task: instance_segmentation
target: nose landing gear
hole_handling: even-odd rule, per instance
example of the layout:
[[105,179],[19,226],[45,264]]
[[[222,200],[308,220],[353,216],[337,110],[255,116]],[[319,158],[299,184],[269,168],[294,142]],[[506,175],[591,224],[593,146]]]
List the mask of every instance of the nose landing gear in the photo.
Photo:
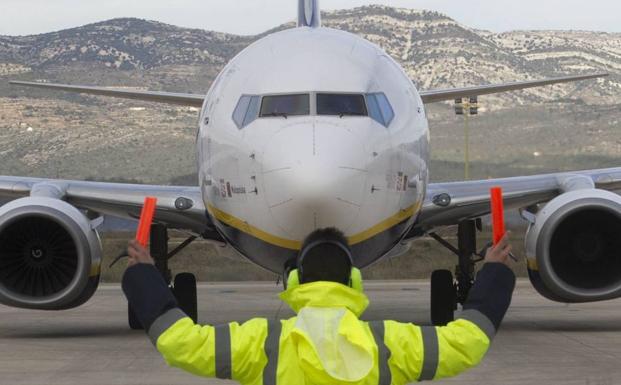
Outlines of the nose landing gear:
[[458,241],[458,247],[456,248],[436,233],[428,234],[458,257],[458,263],[455,269],[455,280],[450,270],[437,270],[432,273],[431,280],[431,321],[433,325],[445,325],[454,320],[454,312],[459,304],[463,305],[466,301],[470,290],[474,283],[475,273],[475,264],[483,259],[476,253],[476,232],[481,230],[481,219],[463,221],[459,223],[457,235]]
[[[183,242],[170,253],[168,251],[168,230],[166,226],[158,224],[151,225],[150,240],[150,253],[155,262],[155,266],[162,275],[177,300],[179,307],[195,322],[197,322],[197,289],[195,276],[191,273],[180,273],[175,276],[173,285],[172,273],[168,265],[168,261],[180,251],[186,247],[196,239],[196,236],[191,236]],[[130,306],[128,305],[128,322],[131,329],[138,330],[143,328]]]

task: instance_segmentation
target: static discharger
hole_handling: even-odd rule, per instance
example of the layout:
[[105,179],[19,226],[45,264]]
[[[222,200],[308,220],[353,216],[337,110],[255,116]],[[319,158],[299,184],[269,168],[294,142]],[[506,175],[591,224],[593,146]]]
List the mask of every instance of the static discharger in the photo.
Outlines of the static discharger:
[[145,197],[144,204],[141,213],[139,223],[136,234],[136,240],[144,247],[146,247],[149,239],[150,231],[155,211],[157,200],[157,198],[153,197]]

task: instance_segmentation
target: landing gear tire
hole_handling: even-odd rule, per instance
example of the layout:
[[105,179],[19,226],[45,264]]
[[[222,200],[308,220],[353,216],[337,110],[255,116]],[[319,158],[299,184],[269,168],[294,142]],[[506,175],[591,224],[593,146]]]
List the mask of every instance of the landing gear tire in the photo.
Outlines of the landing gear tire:
[[173,292],[182,311],[196,323],[197,321],[197,288],[195,274],[187,273],[180,273],[175,276]]
[[431,321],[433,325],[440,326],[445,325],[454,320],[454,312],[456,305],[456,292],[453,280],[453,274],[448,270],[434,270],[431,276]]
[[142,330],[143,328],[142,324],[141,324],[131,306],[128,303],[128,320],[129,326],[131,330]]

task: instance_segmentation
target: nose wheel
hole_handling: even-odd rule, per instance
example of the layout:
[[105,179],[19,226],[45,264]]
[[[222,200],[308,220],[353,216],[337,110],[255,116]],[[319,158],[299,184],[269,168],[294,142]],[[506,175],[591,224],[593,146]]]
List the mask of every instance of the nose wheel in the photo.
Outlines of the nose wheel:
[[174,285],[172,289],[175,296],[181,309],[187,315],[196,323],[197,321],[197,287],[195,275],[191,273],[180,273],[175,276]]
[[447,270],[434,270],[431,276],[431,296],[430,300],[431,314],[431,321],[433,325],[442,326],[454,320],[454,311],[456,308],[456,290],[451,271]]
[[[158,224],[151,225],[150,240],[150,252],[157,268],[170,288],[178,303],[180,309],[196,323],[197,321],[197,288],[195,275],[191,273],[180,273],[175,276],[173,281],[172,273],[168,265],[168,261],[179,252],[195,240],[196,236],[191,236],[171,252],[168,252],[168,235],[166,226]],[[128,303],[128,322],[131,329],[135,330],[144,329],[131,307]]]

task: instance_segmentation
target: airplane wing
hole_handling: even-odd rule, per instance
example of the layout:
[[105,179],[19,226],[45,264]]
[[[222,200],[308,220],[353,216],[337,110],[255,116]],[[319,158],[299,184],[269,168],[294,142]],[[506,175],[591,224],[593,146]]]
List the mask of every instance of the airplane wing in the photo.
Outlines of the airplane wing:
[[201,195],[199,187],[143,185],[46,179],[6,176],[0,176],[0,199],[6,199],[10,200],[29,196],[33,192],[52,189],[61,192],[60,198],[78,208],[102,214],[135,219],[139,218],[145,196],[153,196],[158,198],[154,221],[168,225],[171,228],[189,230],[200,235],[211,229]]
[[515,82],[499,84],[476,86],[463,88],[443,89],[424,91],[419,92],[424,104],[434,103],[442,101],[453,100],[460,98],[512,91],[541,86],[598,78],[608,76],[608,73],[599,73],[585,75],[560,77],[531,81]]
[[499,186],[503,188],[505,205],[507,209],[518,209],[549,201],[564,192],[575,176],[581,176],[590,178],[596,188],[621,193],[621,167],[615,168],[529,176],[459,182],[441,183],[433,183],[428,186],[427,197],[422,209],[418,222],[413,229],[414,233],[423,233],[437,227],[452,225],[456,224],[463,220],[481,217],[490,213],[490,187]]
[[[203,95],[180,93],[145,91],[135,91],[116,88],[69,85],[39,82],[11,81],[10,84],[14,85],[54,90],[59,91],[64,91],[121,98],[180,105],[198,107],[202,106],[204,99]],[[515,82],[491,85],[486,85],[461,88],[421,91],[420,96],[425,104],[462,98],[524,89],[554,84],[606,77],[607,73],[560,77],[533,81]]]
[[180,93],[141,91],[137,91],[115,88],[84,86],[79,86],[60,84],[37,82],[11,81],[10,84],[14,85],[38,88],[72,92],[112,97],[170,104],[196,107],[201,108],[205,97],[204,95]]

